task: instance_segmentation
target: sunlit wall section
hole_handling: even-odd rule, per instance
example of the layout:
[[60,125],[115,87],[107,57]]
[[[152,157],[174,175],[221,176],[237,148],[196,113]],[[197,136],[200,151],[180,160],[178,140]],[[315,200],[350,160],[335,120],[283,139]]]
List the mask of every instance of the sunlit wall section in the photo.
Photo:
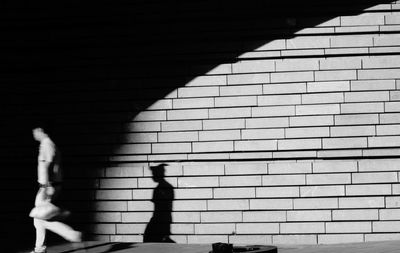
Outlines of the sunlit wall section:
[[273,41],[253,51],[240,55],[236,62],[223,64],[214,68],[205,75],[196,77],[137,115],[129,126],[128,142],[145,143],[137,149],[121,147],[119,154],[129,154],[132,160],[159,161],[217,159],[254,159],[363,157],[397,155],[396,119],[398,94],[397,69],[400,63],[396,54],[398,38],[396,20],[397,14],[390,11],[391,5],[383,5],[372,9],[380,12],[370,12],[355,16],[338,17],[313,28],[301,30],[292,38]]
[[[359,242],[400,238],[399,192],[400,152],[400,105],[399,80],[400,24],[399,3],[375,5],[358,15],[342,15],[312,27],[300,30],[290,37],[282,37],[240,55],[233,61],[210,67],[206,74],[191,78],[184,87],[179,87],[137,115],[125,128],[132,133],[126,136],[132,143],[121,146],[111,160],[135,163],[122,167],[105,169],[106,178],[100,178],[100,188],[112,182],[123,190],[98,189],[96,199],[110,201],[118,198],[124,208],[112,210],[118,213],[118,222],[99,224],[100,228],[109,228],[102,237],[111,240],[142,240],[147,224],[154,213],[154,201],[153,190],[157,185],[151,178],[150,166],[166,162],[166,179],[174,189],[171,231],[171,238],[180,243],[207,243],[220,241],[241,244],[322,243]],[[293,17],[286,20],[287,24],[294,27],[307,21]],[[124,176],[124,179],[109,179],[108,175]],[[189,68],[208,68],[203,63]],[[102,222],[111,221],[105,216],[100,216]],[[213,57],[204,53],[199,58]],[[285,33],[286,29],[273,32]]]

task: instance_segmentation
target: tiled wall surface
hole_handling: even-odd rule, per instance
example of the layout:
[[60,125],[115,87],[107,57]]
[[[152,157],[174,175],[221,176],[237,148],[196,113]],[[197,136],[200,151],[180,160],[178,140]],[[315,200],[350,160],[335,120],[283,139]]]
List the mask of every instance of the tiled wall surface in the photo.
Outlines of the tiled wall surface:
[[[237,162],[190,164],[171,164],[165,167],[166,175],[164,179],[174,187],[171,232],[171,238],[179,243],[207,243],[219,241],[241,244],[306,244],[356,242],[393,239],[399,239],[399,215],[400,199],[399,176],[400,160],[396,159],[350,160],[262,162]],[[142,241],[144,232],[148,222],[153,215],[154,206],[152,201],[165,201],[165,199],[154,199],[152,193],[157,184],[151,179],[151,172],[147,166],[125,167],[106,168],[96,171],[97,175],[92,178],[93,185],[91,189],[94,205],[88,210],[93,212],[90,222],[95,223],[89,227],[101,239],[115,241]]]
[[[303,244],[359,242],[400,238],[399,185],[400,160],[395,158],[400,154],[400,116],[400,73],[399,42],[400,16],[397,3],[374,6],[358,15],[337,17],[316,26],[299,31],[293,38],[278,39],[240,56],[236,62],[221,64],[206,74],[189,81],[186,86],[178,88],[143,111],[127,127],[131,132],[126,138],[137,143],[120,146],[112,161],[135,160],[155,163],[169,161],[166,180],[174,187],[171,238],[180,243],[207,243],[219,241],[241,244]],[[155,186],[147,165],[133,166],[104,168],[95,180],[96,190],[92,190],[96,207],[93,230],[107,240],[118,241],[140,241],[153,212],[152,193]],[[235,163],[229,160],[248,160]]]
[[[206,41],[215,33],[232,35],[233,31],[215,31],[211,23],[198,32],[199,43],[185,44],[173,53],[182,68],[173,68],[165,64],[165,73],[159,75],[159,66],[142,73],[140,68],[126,80],[109,79],[109,86],[96,87],[96,80],[74,86],[65,85],[40,84],[36,87],[52,90],[54,94],[37,103],[20,104],[14,101],[4,106],[20,116],[28,118],[55,108],[57,120],[65,124],[58,131],[61,150],[65,153],[67,174],[65,193],[66,204],[73,207],[75,224],[94,234],[96,238],[109,241],[143,241],[143,234],[154,210],[153,190],[157,185],[152,179],[149,166],[166,163],[166,180],[173,188],[171,238],[179,243],[195,243],[228,242],[238,244],[302,244],[359,242],[400,238],[400,138],[400,5],[399,1],[372,4],[364,9],[350,9],[355,7],[339,0],[332,12],[313,12],[314,17],[289,15],[284,20],[285,26],[267,30],[260,24],[240,27],[241,21],[229,27],[243,32],[232,44],[221,40],[222,47]],[[141,53],[142,58],[168,58],[168,45],[150,43]],[[1,155],[14,162],[17,155],[32,150],[30,145],[12,145]],[[183,5],[179,17],[195,22],[184,13],[196,14],[196,6]],[[171,22],[159,37],[169,37],[168,29],[178,24]],[[42,91],[28,88],[32,97]],[[4,189],[14,189],[12,183],[5,183]],[[245,44],[252,40],[256,46],[251,48]],[[158,34],[151,34],[145,42],[149,42]],[[246,49],[235,51],[242,43]],[[253,36],[244,36],[251,31]],[[265,34],[272,35],[263,40]]]

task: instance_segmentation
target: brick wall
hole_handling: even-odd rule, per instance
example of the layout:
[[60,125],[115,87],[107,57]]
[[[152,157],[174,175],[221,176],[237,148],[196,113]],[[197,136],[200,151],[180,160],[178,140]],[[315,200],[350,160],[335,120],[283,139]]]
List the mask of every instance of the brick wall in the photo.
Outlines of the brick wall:
[[[166,166],[166,180],[173,186],[175,195],[173,202],[171,233],[171,238],[179,243],[207,243],[219,241],[241,244],[302,244],[358,242],[393,239],[399,239],[397,223],[399,222],[399,173],[400,161],[396,159],[346,159],[346,160],[238,162],[188,163],[172,163]],[[151,179],[151,173],[148,166],[103,168],[96,178],[97,186],[93,188],[94,194],[93,200],[96,204],[95,212],[91,219],[98,224],[91,227],[95,233],[102,235],[98,238],[114,241],[142,241],[146,226],[153,214],[152,192],[156,185]]]
[[[207,3],[176,3],[171,7],[178,18],[168,17],[166,25],[158,27],[164,16],[156,11],[165,6],[157,1],[149,3],[151,13],[134,9],[148,5],[141,3],[131,7],[146,26],[131,25],[139,31],[137,37],[128,29],[108,29],[103,37],[89,29],[87,33],[82,30],[71,39],[68,30],[56,33],[66,56],[76,46],[82,55],[78,60],[58,61],[48,72],[27,64],[3,78],[11,84],[2,97],[2,116],[12,123],[3,133],[2,158],[11,169],[2,179],[4,192],[10,205],[3,213],[6,217],[19,208],[18,215],[22,218],[29,209],[34,194],[26,195],[35,172],[24,168],[24,175],[12,168],[34,167],[33,143],[29,143],[26,124],[14,124],[41,118],[53,118],[58,126],[55,135],[63,153],[67,176],[64,199],[73,211],[72,224],[91,233],[95,238],[110,241],[143,241],[143,235],[154,212],[154,203],[172,201],[171,217],[170,231],[172,239],[180,243],[207,243],[220,241],[241,244],[322,243],[359,242],[400,238],[399,185],[400,82],[399,61],[400,2],[374,1],[370,3],[337,1],[329,2],[329,8],[312,1],[297,13],[296,6],[281,17],[276,6],[277,14],[267,21],[260,16],[245,14],[247,10],[262,11],[233,4],[224,12],[219,5]],[[156,186],[149,167],[165,163],[165,179],[173,189],[173,198],[153,199],[153,191]],[[128,42],[104,44],[113,39],[114,33]],[[40,59],[42,47],[40,42],[32,42]],[[91,20],[80,17],[78,24],[92,25]],[[99,42],[99,48],[86,47],[84,43]],[[118,19],[113,16],[117,25],[125,24],[124,16]],[[24,203],[18,203],[12,195],[16,191]],[[38,68],[53,66],[44,60]],[[105,46],[110,46],[104,55],[98,56]],[[53,51],[44,51],[44,57],[50,57]],[[132,45],[124,56],[125,48],[131,41]]]

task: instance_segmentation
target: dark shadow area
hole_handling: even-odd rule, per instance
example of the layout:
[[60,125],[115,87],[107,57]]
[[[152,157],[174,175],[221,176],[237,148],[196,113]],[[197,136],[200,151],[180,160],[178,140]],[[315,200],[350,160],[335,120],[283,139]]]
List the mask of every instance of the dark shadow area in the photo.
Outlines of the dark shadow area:
[[171,243],[175,242],[170,238],[171,233],[170,226],[172,222],[172,208],[174,197],[174,193],[173,186],[165,180],[165,164],[160,165],[151,167],[152,175],[152,179],[158,184],[154,190],[152,200],[154,207],[153,215],[146,228],[144,233],[143,242],[160,242]]
[[87,251],[99,253],[108,253],[121,251],[131,249],[137,246],[133,243],[122,243],[116,242],[118,243],[107,243],[95,245],[78,247],[60,252],[61,253],[69,253]]
[[[67,3],[45,3],[18,1],[5,1],[0,4],[0,30],[2,35],[0,41],[0,118],[0,167],[2,171],[0,178],[0,191],[4,199],[0,215],[4,221],[0,228],[3,247],[14,249],[15,245],[30,245],[34,242],[32,221],[28,216],[36,191],[36,147],[31,135],[32,122],[40,118],[55,122],[55,141],[60,146],[69,175],[75,182],[84,179],[87,171],[105,167],[116,162],[108,157],[130,155],[124,150],[114,153],[119,144],[136,145],[134,141],[125,136],[136,129],[130,123],[141,111],[194,78],[204,74],[221,64],[236,62],[238,56],[274,40],[291,38],[300,29],[315,26],[340,15],[357,15],[367,8],[379,4],[392,2],[387,0],[302,0],[275,1],[253,0],[244,1],[228,0],[161,1],[157,0],[139,0],[135,1],[100,1],[86,5],[80,1],[71,1]],[[67,200],[75,201],[75,207],[66,206],[73,212],[87,206],[86,220],[90,221],[90,203],[93,199],[93,191],[85,181],[73,187],[76,191],[63,190]]]
[[116,252],[119,251],[127,249],[130,249],[135,247],[135,244],[131,243],[113,243],[110,248],[103,252],[102,253]]
[[[123,252],[121,251],[127,252],[131,249],[138,247],[136,243],[120,242],[99,242],[89,241],[85,242],[70,244],[64,242],[58,243],[53,243],[50,245],[48,245],[48,251],[53,252],[64,253],[85,252],[100,253]],[[26,250],[15,250],[11,252],[25,253],[32,251],[28,249]]]

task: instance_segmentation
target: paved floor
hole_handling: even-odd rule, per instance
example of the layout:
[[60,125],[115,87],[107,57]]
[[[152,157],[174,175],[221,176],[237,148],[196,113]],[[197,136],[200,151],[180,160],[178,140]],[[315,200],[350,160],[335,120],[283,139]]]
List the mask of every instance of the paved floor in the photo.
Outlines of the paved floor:
[[[86,243],[65,244],[49,247],[48,253],[131,253],[207,253],[211,251],[211,245],[204,244],[200,245],[170,244],[157,244],[148,243],[144,244],[130,243],[116,243],[94,242],[84,242]],[[277,245],[278,249],[278,253],[400,253],[400,241],[387,241],[383,242],[377,242],[329,245]],[[18,251],[22,253],[28,251]]]
[[283,246],[278,245],[278,253],[400,253],[400,241],[386,241],[384,242],[373,242],[363,243],[343,244],[327,245],[305,246],[295,246],[281,245]]

